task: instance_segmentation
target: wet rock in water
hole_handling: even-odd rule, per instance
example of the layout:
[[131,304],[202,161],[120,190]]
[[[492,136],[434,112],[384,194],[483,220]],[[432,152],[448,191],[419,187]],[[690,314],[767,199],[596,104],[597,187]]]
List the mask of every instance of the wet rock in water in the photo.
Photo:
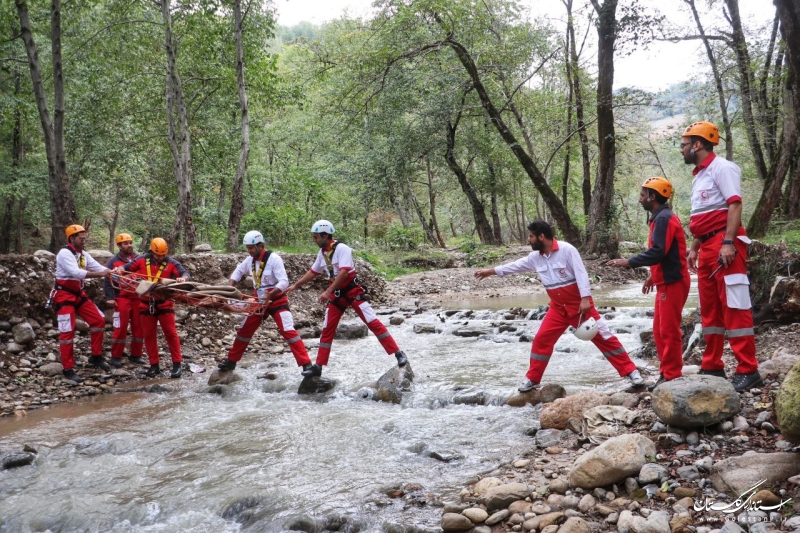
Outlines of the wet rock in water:
[[458,394],[453,398],[453,403],[459,405],[486,405],[487,395],[485,391],[466,391]]
[[335,339],[356,339],[365,338],[368,333],[368,327],[362,322],[357,323],[340,323],[336,330]]
[[459,337],[478,337],[482,335],[489,335],[492,333],[489,329],[481,328],[464,327],[453,331],[452,334]]
[[314,394],[327,392],[333,389],[337,382],[323,377],[307,377],[302,379],[297,392],[299,394]]
[[535,389],[524,393],[514,393],[506,402],[507,405],[514,407],[521,407],[525,405],[536,405],[540,403],[551,403],[557,399],[566,397],[566,391],[562,386],[555,384],[547,384],[539,389]]
[[211,394],[216,394],[222,397],[230,397],[233,392],[230,386],[220,384],[216,384],[208,387],[204,392]]
[[323,531],[325,528],[325,522],[322,520],[313,518],[313,517],[303,515],[297,517],[291,518],[285,522],[283,526],[286,530],[295,531],[302,531],[308,533],[315,533],[319,531]]
[[449,451],[433,451],[429,453],[428,452],[428,456],[439,461],[447,463],[454,461],[463,459],[464,456],[455,452]]
[[441,527],[444,532],[450,532],[467,531],[473,529],[473,522],[464,515],[455,513],[445,513],[442,517],[442,523]]
[[63,365],[60,363],[52,362],[41,366],[38,370],[44,374],[48,376],[57,376],[63,374]]
[[540,416],[541,427],[546,428],[567,429],[569,419],[575,417],[582,418],[584,411],[596,406],[609,404],[610,399],[608,395],[594,391],[583,391],[576,394],[557,399],[551,403],[545,405]]
[[622,481],[628,477],[638,475],[643,466],[648,463],[648,457],[656,456],[656,448],[654,443],[646,437],[640,434],[624,434],[610,439],[581,456],[574,463],[569,474],[570,483],[573,487],[588,488],[601,487]]
[[730,418],[740,411],[741,403],[740,398],[729,381],[719,377],[704,375],[698,375],[680,378],[663,383],[653,391],[652,398],[653,410],[660,420],[668,425],[686,428],[702,427],[714,424]]
[[17,344],[26,345],[34,341],[36,336],[33,327],[27,321],[16,325],[12,328],[12,332],[14,340]]
[[266,500],[261,497],[245,497],[231,503],[224,508],[220,515],[223,519],[232,520],[240,524],[244,524],[250,522],[255,514],[254,510],[260,506]]
[[501,509],[505,509],[513,502],[519,500],[523,500],[530,495],[531,489],[527,484],[521,483],[509,483],[488,489],[482,497],[480,502],[487,506],[487,510],[490,512]]
[[779,485],[795,473],[800,472],[800,454],[788,452],[776,452],[772,453],[750,453],[741,456],[724,459],[715,463],[711,470],[710,478],[715,490],[726,493],[733,496],[737,496],[760,481],[765,479],[764,486],[768,487]]
[[419,334],[426,334],[441,333],[442,329],[435,324],[429,323],[421,324],[423,323],[418,323],[413,325],[413,332]]
[[12,452],[0,450],[0,470],[5,470],[30,465],[36,459],[36,454],[32,452]]
[[778,391],[775,403],[775,409],[781,431],[787,440],[796,444],[800,444],[800,364],[795,364],[786,376]]
[[404,392],[410,391],[414,376],[410,362],[403,367],[393,367],[382,376],[378,380],[375,393],[371,399],[390,403],[400,403]]
[[217,384],[228,385],[241,380],[241,378],[236,372],[232,371],[222,371],[218,369],[213,371],[209,377],[207,385],[213,385]]

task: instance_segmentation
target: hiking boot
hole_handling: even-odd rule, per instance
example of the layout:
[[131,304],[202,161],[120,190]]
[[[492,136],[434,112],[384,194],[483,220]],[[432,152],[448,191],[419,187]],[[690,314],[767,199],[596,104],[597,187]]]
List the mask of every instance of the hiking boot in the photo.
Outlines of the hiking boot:
[[218,367],[219,371],[231,371],[235,369],[236,367],[236,362],[233,361],[229,359],[226,359],[226,360],[219,364]]
[[72,381],[76,383],[82,383],[82,378],[76,373],[73,368],[63,370],[64,379]]
[[322,367],[316,364],[305,364],[302,369],[301,375],[306,378],[311,377],[321,377]]
[[647,391],[649,392],[653,392],[659,385],[667,381],[669,381],[662,375],[660,375],[658,380],[653,384],[647,387]]
[[172,379],[181,377],[183,370],[183,366],[181,362],[173,362],[172,369],[171,368],[170,378]]
[[709,375],[719,377],[725,379],[726,379],[726,375],[724,369],[718,370],[714,370],[700,369],[698,373],[698,375]]
[[102,356],[91,356],[88,361],[90,365],[97,367],[105,371],[109,371],[110,367],[108,363],[105,362]]
[[147,361],[140,356],[131,356],[127,359],[130,364],[139,365],[143,365],[147,363]]
[[538,388],[540,384],[527,379],[518,387],[518,392],[528,392]]
[[756,371],[752,373],[746,374],[735,373],[733,379],[731,380],[736,392],[742,392],[753,387],[763,386],[763,382],[759,372]]
[[644,379],[641,375],[638,369],[634,369],[631,373],[626,376],[631,381],[632,386],[636,387],[640,386],[644,384]]
[[398,366],[399,367],[404,367],[408,362],[408,360],[406,355],[402,350],[400,351],[399,351],[394,354],[397,360]]
[[150,365],[150,366],[146,372],[146,376],[152,378],[158,376],[160,373],[160,369],[158,364],[153,364],[155,365]]
[[109,361],[110,366],[116,368],[121,368],[122,366],[121,358],[114,358],[112,357]]

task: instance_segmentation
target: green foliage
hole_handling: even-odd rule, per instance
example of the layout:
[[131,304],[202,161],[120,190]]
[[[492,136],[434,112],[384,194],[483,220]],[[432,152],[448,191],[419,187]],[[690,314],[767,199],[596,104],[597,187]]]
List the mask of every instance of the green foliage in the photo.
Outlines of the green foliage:
[[420,228],[416,227],[404,227],[400,224],[394,223],[387,228],[385,239],[386,244],[390,249],[401,250],[415,250],[425,239],[424,235]]

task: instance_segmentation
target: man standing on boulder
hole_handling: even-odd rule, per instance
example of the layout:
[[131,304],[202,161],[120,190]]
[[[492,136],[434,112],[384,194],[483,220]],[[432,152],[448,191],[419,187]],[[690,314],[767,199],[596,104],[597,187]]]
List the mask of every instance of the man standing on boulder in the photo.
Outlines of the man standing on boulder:
[[680,149],[686,164],[694,165],[689,229],[694,238],[688,257],[688,269],[697,273],[701,317],[706,346],[702,359],[700,373],[726,378],[722,358],[725,334],[738,364],[732,382],[735,390],[740,392],[763,384],[756,357],[754,331],[746,263],[747,246],[750,242],[742,225],[741,170],[736,164],[714,155],[713,148],[719,141],[719,129],[711,122],[696,122],[687,127],[683,134]]
[[399,367],[404,367],[408,363],[407,356],[399,348],[387,329],[376,316],[358,279],[355,271],[351,248],[333,238],[334,226],[328,220],[318,220],[312,227],[313,239],[320,249],[316,259],[308,272],[299,280],[286,289],[285,293],[288,294],[320,275],[326,272],[330,285],[318,297],[319,302],[327,304],[316,362],[301,373],[305,377],[321,376],[322,368],[328,361],[334,336],[341,318],[348,307],[352,308],[360,318],[377,337],[387,354],[394,354]]
[[[250,231],[242,238],[249,255],[230,276],[229,285],[234,286],[246,275],[251,274],[253,278],[254,291],[260,302],[268,304],[264,312],[273,318],[282,336],[289,346],[298,364],[305,371],[310,369],[312,365],[303,342],[295,328],[287,297],[284,291],[290,286],[282,258],[277,254],[265,249],[263,235],[257,231]],[[248,315],[238,328],[234,342],[227,355],[227,359],[218,366],[221,371],[233,370],[245,351],[253,335],[263,321],[263,314]]]
[[606,264],[615,267],[638,267],[649,266],[651,273],[643,285],[642,292],[648,295],[655,285],[656,291],[653,322],[653,333],[660,364],[660,376],[657,382],[648,389],[652,391],[662,382],[672,380],[682,376],[682,334],[681,329],[682,311],[688,297],[691,282],[686,260],[687,245],[681,222],[667,204],[673,193],[672,184],[663,177],[651,177],[643,183],[640,192],[639,203],[651,215],[649,221],[649,248],[644,252],[629,259],[615,259]]
[[478,270],[474,273],[475,278],[482,279],[495,275],[502,276],[524,272],[536,272],[550,297],[549,308],[533,340],[528,371],[524,383],[517,389],[521,392],[527,392],[539,387],[544,372],[552,354],[555,343],[569,326],[578,327],[583,323],[583,317],[595,322],[597,331],[591,340],[618,372],[620,376],[627,376],[633,386],[640,386],[645,382],[619,340],[613,335],[595,308],[591,295],[589,277],[579,253],[571,244],[554,239],[552,227],[546,222],[538,220],[528,224],[529,240],[533,252],[521,259],[498,267]]
[[[143,348],[143,335],[141,323],[139,304],[139,298],[135,293],[128,291],[121,291],[113,287],[108,277],[104,281],[104,289],[107,307],[114,309],[112,343],[110,365],[116,368],[120,368],[126,342],[128,326],[130,323],[131,329],[130,357],[129,361],[133,364],[143,365],[146,361],[142,358]],[[108,261],[106,267],[112,270],[133,262],[137,257],[134,252],[132,236],[126,233],[120,233],[114,239],[120,251]]]
[[[157,324],[160,324],[169,349],[172,362],[170,378],[180,378],[182,374],[182,355],[180,341],[177,331],[174,312],[174,301],[151,295],[143,295],[140,300],[140,308],[145,347],[149,360],[150,366],[146,373],[147,377],[155,377],[160,373],[159,360],[159,351],[157,335]],[[168,255],[168,246],[164,238],[154,238],[151,242],[150,251],[120,268],[139,275],[148,282],[158,283],[162,279],[174,279],[179,283],[186,281],[190,276],[186,269],[176,260]]]
[[89,364],[105,371],[111,370],[103,358],[103,338],[105,319],[103,315],[94,303],[90,301],[83,289],[85,279],[105,277],[111,271],[94,260],[84,249],[87,233],[81,225],[73,224],[66,228],[67,245],[60,250],[56,258],[56,277],[54,287],[53,305],[56,312],[58,321],[60,354],[65,378],[78,383],[83,381],[75,371],[74,342],[76,315],[81,317],[89,326],[92,354],[89,358]]

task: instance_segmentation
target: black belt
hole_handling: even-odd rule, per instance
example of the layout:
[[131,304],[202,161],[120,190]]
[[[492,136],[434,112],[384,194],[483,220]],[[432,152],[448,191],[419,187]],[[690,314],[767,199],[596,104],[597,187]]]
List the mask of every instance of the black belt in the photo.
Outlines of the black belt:
[[704,243],[717,234],[726,230],[726,228],[724,227],[708,233],[702,236],[698,237],[698,240],[702,243]]

